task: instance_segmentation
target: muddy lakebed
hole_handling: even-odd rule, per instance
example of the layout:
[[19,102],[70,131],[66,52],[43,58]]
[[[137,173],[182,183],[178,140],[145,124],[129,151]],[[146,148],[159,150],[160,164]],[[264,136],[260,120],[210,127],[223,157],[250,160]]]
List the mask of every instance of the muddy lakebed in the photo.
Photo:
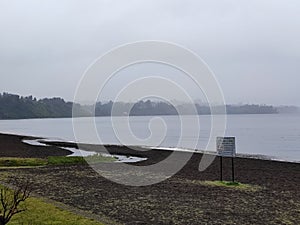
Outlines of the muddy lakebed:
[[[298,189],[300,182],[300,164],[296,163],[280,162],[258,159],[235,158],[236,180],[242,183],[250,185],[249,188],[224,187],[207,185],[204,181],[214,181],[219,179],[219,160],[218,156],[205,171],[199,172],[198,167],[203,154],[199,153],[193,155],[186,165],[175,175],[159,183],[149,186],[135,187],[118,184],[103,177],[87,164],[54,166],[48,166],[35,168],[1,169],[0,173],[1,181],[6,182],[14,178],[31,182],[34,194],[63,203],[75,209],[79,209],[97,216],[101,222],[101,218],[109,218],[111,224],[249,224],[297,224],[300,219],[300,195]],[[0,135],[0,156],[45,157],[49,155],[70,155],[69,151],[58,147],[73,148],[75,143],[51,143],[51,146],[34,146],[21,142],[25,137],[12,135]],[[142,149],[138,151],[122,146],[106,146],[110,153],[143,158],[148,158],[140,162],[128,163],[137,166],[151,165],[164,159],[170,155],[172,151]],[[230,159],[223,159],[224,180],[231,180]],[[112,175],[121,172],[117,170],[109,171]],[[86,146],[91,150],[97,146]],[[180,154],[188,154],[184,152]]]

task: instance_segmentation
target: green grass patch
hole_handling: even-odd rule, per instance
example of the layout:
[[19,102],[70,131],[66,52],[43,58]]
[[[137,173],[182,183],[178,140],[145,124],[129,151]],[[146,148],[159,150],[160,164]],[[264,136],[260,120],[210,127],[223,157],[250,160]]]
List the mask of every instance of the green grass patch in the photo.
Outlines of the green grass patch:
[[[31,197],[27,199],[26,198],[25,202],[20,205],[21,208],[26,210],[20,213],[13,216],[8,225],[87,225],[85,224],[94,225],[103,225],[103,224],[94,220],[88,219],[81,216],[75,214],[66,210],[61,209],[54,205],[46,202],[41,199],[33,197]],[[1,184],[0,188],[2,188]],[[1,212],[1,205],[0,210]]]
[[97,155],[93,155],[84,157],[85,160],[89,163],[94,163],[109,162],[113,162],[117,160],[115,157],[109,156],[104,156],[100,154],[95,154]]
[[114,157],[104,156],[98,154],[96,155],[83,157],[79,156],[71,156],[67,157],[65,156],[54,156],[48,157],[48,164],[51,165],[57,165],[74,164],[83,164],[88,162],[89,163],[97,163],[108,162],[112,162],[116,160]]
[[228,188],[245,191],[258,191],[263,189],[263,187],[257,185],[243,184],[245,183],[226,181],[209,181],[193,180],[189,180],[185,179],[181,181],[181,182],[198,185],[201,185],[215,187],[221,187]]
[[33,225],[88,225],[86,224],[93,225],[102,225],[102,223],[82,217],[73,213],[59,208],[51,204],[45,202],[37,198],[28,198],[24,204],[27,210],[21,213],[14,216],[9,224],[10,225],[21,225],[19,224]]
[[241,190],[256,191],[260,190],[263,188],[261,187],[256,185],[244,184],[239,182],[225,181],[201,181],[199,182],[203,185],[217,187],[221,187],[237,189]]
[[99,155],[95,155],[93,156],[82,157],[80,156],[51,156],[46,159],[36,158],[22,158],[10,157],[0,158],[0,167],[33,167],[37,166],[56,165],[79,164],[84,164],[88,162],[90,163],[94,163],[111,162],[117,160],[113,157]]
[[34,158],[19,158],[7,157],[3,157],[5,158],[0,158],[0,167],[15,167],[30,166],[28,167],[35,166],[42,166],[47,165],[47,161],[46,159]]
[[72,156],[68,157],[64,156],[51,156],[47,158],[48,162],[48,165],[57,165],[74,164],[81,164],[86,163],[85,159],[82,157]]

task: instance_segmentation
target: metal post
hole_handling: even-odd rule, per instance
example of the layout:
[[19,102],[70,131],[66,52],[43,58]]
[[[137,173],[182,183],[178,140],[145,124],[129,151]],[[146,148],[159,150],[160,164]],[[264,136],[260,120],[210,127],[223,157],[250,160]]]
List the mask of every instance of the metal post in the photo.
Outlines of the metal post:
[[223,179],[223,175],[222,177],[223,172],[221,171],[223,171],[222,166],[222,156],[220,156],[220,181],[224,180]]
[[234,157],[230,158],[232,159],[232,182],[236,181],[235,180],[234,166]]

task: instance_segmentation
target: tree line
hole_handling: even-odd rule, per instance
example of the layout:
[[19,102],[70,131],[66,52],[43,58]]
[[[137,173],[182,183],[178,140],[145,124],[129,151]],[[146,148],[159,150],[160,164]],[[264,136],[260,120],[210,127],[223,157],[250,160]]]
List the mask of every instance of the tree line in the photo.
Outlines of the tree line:
[[[25,97],[13,94],[6,93],[0,94],[0,119],[18,119],[41,118],[57,118],[72,117],[72,110],[74,105],[74,116],[79,117],[83,117],[95,115],[96,116],[122,116],[126,115],[135,116],[162,115],[177,115],[178,113],[177,108],[181,114],[190,115],[195,114],[192,108],[196,109],[196,114],[203,115],[207,115],[211,113],[210,106],[197,104],[193,105],[186,103],[179,104],[175,107],[168,102],[145,100],[147,101],[140,101],[135,103],[115,102],[110,101],[108,102],[98,102],[94,105],[82,105],[71,102],[67,102],[63,99],[58,97],[52,98],[37,99],[31,96]],[[227,114],[265,114],[278,113],[277,109],[274,106],[247,104],[245,105],[226,105]]]

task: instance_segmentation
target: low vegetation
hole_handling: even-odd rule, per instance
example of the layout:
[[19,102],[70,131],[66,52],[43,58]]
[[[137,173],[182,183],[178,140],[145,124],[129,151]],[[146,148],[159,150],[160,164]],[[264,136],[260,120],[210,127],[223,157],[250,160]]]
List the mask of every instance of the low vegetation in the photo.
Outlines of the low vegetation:
[[15,216],[8,225],[30,224],[35,225],[46,225],[50,224],[63,225],[102,225],[102,223],[82,217],[68,211],[60,209],[52,204],[44,202],[43,200],[36,198],[29,198],[25,203],[27,210],[24,212]]
[[47,165],[47,159],[35,158],[24,158],[6,157],[2,157],[4,158],[0,158],[0,167],[16,167],[29,166],[27,167],[36,166],[42,166]]
[[[82,217],[68,211],[59,208],[52,204],[46,202],[38,198],[33,197],[29,197],[29,193],[27,190],[22,192],[18,191],[19,189],[15,191],[2,186],[0,186],[1,191],[5,196],[6,201],[10,208],[16,209],[10,213],[14,213],[10,219],[11,220],[4,223],[2,223],[0,213],[0,224],[18,225],[22,224],[27,225],[44,225],[48,224],[73,225],[87,225],[85,224],[94,225],[103,225],[96,221]],[[4,212],[3,205],[0,205],[0,212]],[[13,203],[16,203],[19,202],[19,206],[14,207]],[[11,216],[8,214],[8,210],[6,210],[6,217]],[[19,197],[15,199],[19,201],[13,201],[16,196]]]
[[112,162],[116,160],[114,157],[105,156],[99,155],[95,155],[93,156],[82,157],[78,156],[69,156],[71,157],[63,156],[51,156],[46,159],[36,158],[22,158],[6,157],[0,158],[0,167],[34,167],[38,166],[55,165],[76,164],[84,164],[88,162],[91,163]]
[[239,182],[225,181],[199,181],[200,184],[208,186],[217,187],[233,188],[235,189],[251,191],[257,191],[262,189],[262,187],[256,185],[244,184]]
[[112,162],[116,160],[114,157],[107,156],[103,156],[99,154],[95,155],[83,157],[75,156],[66,157],[64,156],[54,156],[48,157],[48,164],[51,165],[56,165],[73,164],[84,164],[88,162],[91,163],[111,162]]

